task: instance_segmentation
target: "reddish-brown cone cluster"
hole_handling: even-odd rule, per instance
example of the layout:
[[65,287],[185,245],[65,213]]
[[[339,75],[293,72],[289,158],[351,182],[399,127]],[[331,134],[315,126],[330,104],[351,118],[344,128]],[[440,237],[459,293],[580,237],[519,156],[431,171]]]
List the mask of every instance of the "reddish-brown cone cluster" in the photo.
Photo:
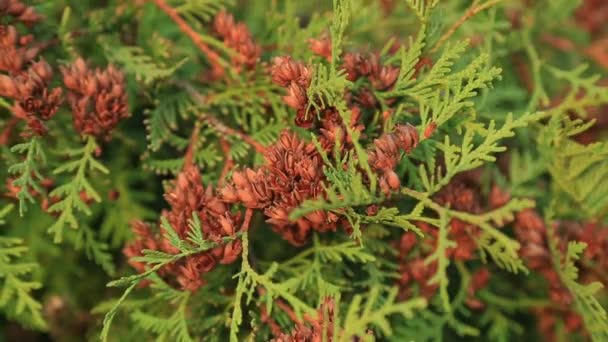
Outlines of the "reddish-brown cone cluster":
[[112,66],[103,69],[90,70],[83,59],[78,58],[74,63],[67,67],[62,68],[64,84],[68,90],[67,99],[73,113],[73,123],[76,130],[82,135],[107,136],[114,127],[123,119],[129,116],[128,106],[123,73]]
[[[171,207],[162,214],[180,238],[186,240],[190,229],[189,222],[195,214],[199,217],[203,238],[220,244],[224,237],[233,237],[240,228],[241,217],[240,213],[234,214],[229,206],[217,197],[211,187],[203,188],[199,171],[195,167],[190,167],[182,172],[177,179],[174,188],[167,191],[165,197]],[[220,245],[210,250],[186,257],[164,268],[159,272],[164,276],[173,276],[182,289],[195,291],[204,284],[203,274],[210,271],[218,264],[228,264],[233,262],[240,256],[242,248],[241,240],[236,240]],[[134,232],[138,238],[125,248],[124,254],[130,258],[141,255],[142,249],[154,249],[173,254],[179,253],[178,249],[169,243],[166,231],[162,230],[159,234],[154,234],[144,223],[136,222],[133,226]],[[143,270],[144,265],[136,262],[131,261],[131,265],[139,271]]]
[[324,35],[320,37],[322,38],[316,39],[312,38],[308,40],[310,50],[315,54],[326,59],[329,62],[331,62],[332,56],[332,44],[331,40],[328,35]]
[[334,323],[333,319],[334,315],[334,302],[330,299],[326,299],[318,310],[317,317],[313,318],[308,315],[304,317],[308,325],[301,322],[297,322],[296,326],[292,332],[288,334],[284,333],[270,341],[273,342],[329,342],[333,341],[333,335]]
[[281,135],[277,143],[269,148],[264,154],[265,164],[257,170],[248,169],[234,172],[232,178],[232,184],[224,187],[221,191],[223,199],[229,203],[242,203],[245,207],[253,209],[262,209],[273,229],[294,245],[301,245],[306,242],[312,230],[321,231],[335,230],[338,218],[334,213],[313,212],[293,222],[288,217],[290,212],[301,204],[304,200],[322,195],[323,191],[321,184],[323,177],[322,169],[323,165],[321,158],[313,144],[301,141],[295,134],[285,131]]
[[554,269],[552,259],[547,240],[547,229],[543,220],[537,212],[532,209],[525,209],[518,213],[516,217],[515,228],[516,237],[521,242],[520,254],[530,269],[541,274],[547,281],[549,288],[549,293],[552,300],[563,305],[569,305],[572,300],[570,293],[562,284],[558,275]]
[[15,100],[12,110],[15,116],[26,121],[31,131],[38,135],[44,135],[47,130],[43,122],[48,120],[55,115],[62,100],[62,90],[58,88],[49,89],[49,85],[52,79],[53,74],[51,68],[43,59],[30,66],[28,70],[12,78],[6,75],[0,75],[0,96],[11,98]]
[[[605,251],[608,251],[608,227],[601,225],[596,222],[587,222],[589,223],[580,224],[572,223],[568,225],[571,237],[570,239],[583,242],[587,244],[584,253],[585,260],[588,260],[590,265],[594,265],[597,270],[608,270],[608,256]],[[604,272],[601,271],[597,272],[587,272],[586,276],[588,275],[598,281],[605,282],[606,278],[600,278],[600,275]]]
[[[339,144],[341,148],[349,150],[352,149],[352,137],[347,133],[348,131],[342,118],[336,109],[331,108],[323,110],[319,124],[319,141],[325,151],[332,152],[336,144]],[[365,128],[363,124],[361,124],[361,110],[357,107],[352,107],[350,113],[350,131],[355,132],[362,132]]]
[[408,124],[406,125],[397,125],[393,132],[383,134],[378,138],[374,140],[374,147],[368,154],[368,161],[372,168],[380,175],[379,180],[379,184],[382,191],[387,195],[392,191],[400,189],[400,181],[398,176],[394,170],[401,159],[401,152],[410,153],[417,145],[419,141],[419,136],[417,130],[412,126]]
[[[576,312],[571,309],[573,299],[568,289],[563,285],[559,276],[555,270],[548,244],[547,228],[544,221],[538,213],[532,209],[526,209],[517,214],[515,225],[515,231],[517,239],[521,242],[520,254],[527,264],[530,269],[540,274],[544,277],[549,288],[549,293],[551,300],[561,306],[561,308],[544,308],[535,310],[538,320],[538,326],[540,331],[550,340],[554,340],[556,331],[556,326],[559,321],[566,321],[566,329],[570,332],[577,331],[582,328],[582,319]],[[567,240],[567,233],[563,241],[560,237],[556,243],[560,249],[564,249],[568,239]]]
[[15,20],[23,23],[27,25],[31,25],[41,20],[43,17],[38,14],[33,7],[27,6],[24,2],[17,0],[0,0],[0,18],[6,16],[11,16],[15,18]]
[[608,2],[601,0],[584,0],[580,7],[577,10],[575,14],[578,24],[593,35],[601,33],[602,31],[606,31],[606,26],[605,24],[608,20]]
[[20,36],[17,30],[14,26],[5,26],[0,24],[0,71],[4,71],[14,75],[18,74],[23,71],[24,67],[38,55],[40,49],[36,47],[31,47],[27,46],[33,41],[33,36]]
[[370,53],[367,57],[360,53],[346,53],[344,56],[344,62],[343,67],[347,73],[347,78],[351,81],[355,81],[360,78],[367,78],[375,89],[380,90],[386,90],[391,88],[395,83],[401,70],[397,67],[387,65],[383,65],[378,54]]
[[244,23],[236,23],[232,14],[222,11],[216,15],[213,25],[214,30],[217,36],[222,39],[225,45],[237,53],[232,57],[232,62],[237,71],[241,71],[243,67],[249,70],[253,69],[257,63],[261,54],[261,47],[255,43],[247,27]]
[[310,84],[312,77],[310,69],[302,63],[294,61],[288,56],[274,58],[271,70],[271,76],[274,83],[287,89],[287,95],[283,97],[284,102],[290,107],[296,109],[296,117],[295,122],[299,127],[310,128],[314,121],[314,113],[308,111],[309,107],[309,103],[307,95],[307,90]]

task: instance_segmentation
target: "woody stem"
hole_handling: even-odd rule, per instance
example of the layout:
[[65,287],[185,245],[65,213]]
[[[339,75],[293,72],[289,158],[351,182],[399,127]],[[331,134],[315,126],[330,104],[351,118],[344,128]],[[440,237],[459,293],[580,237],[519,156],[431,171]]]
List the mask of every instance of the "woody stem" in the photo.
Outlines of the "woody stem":
[[191,135],[190,142],[187,149],[184,159],[183,168],[185,169],[195,164],[195,156],[200,133],[201,124],[197,122],[195,125]]
[[463,16],[458,19],[440,38],[430,52],[431,53],[438,51],[441,46],[455,33],[458,28],[463,25],[466,21],[480,12],[484,10],[494,6],[501,2],[503,0],[491,0],[481,5],[476,5],[475,3],[465,12]]
[[[199,113],[200,118],[204,120],[219,133],[220,136],[233,136],[242,140],[254,148],[259,153],[263,153],[267,150],[263,145],[255,140],[250,136],[226,125],[215,117],[203,112]],[[183,87],[199,105],[204,106],[206,101],[203,95],[202,95],[190,85],[181,81],[179,85]]]
[[218,183],[218,185],[222,185],[224,181],[224,180],[228,173],[232,168],[234,164],[234,161],[231,156],[231,147],[229,143],[226,139],[220,137],[219,141],[225,158],[223,167],[220,176]]
[[7,122],[6,126],[2,131],[0,134],[0,146],[8,144],[8,142],[13,131],[15,127],[19,121],[19,118],[15,117],[11,117],[11,119]]
[[241,229],[242,232],[246,232],[250,229],[249,228],[254,211],[250,208],[247,208],[245,214],[245,215]]
[[224,73],[224,70],[220,63],[220,56],[215,51],[211,50],[207,44],[202,39],[196,31],[191,27],[188,24],[184,19],[180,17],[177,11],[166,3],[165,0],[154,0],[155,5],[168,15],[176,24],[182,32],[188,36],[195,45],[208,59],[212,67],[214,76],[221,77]]

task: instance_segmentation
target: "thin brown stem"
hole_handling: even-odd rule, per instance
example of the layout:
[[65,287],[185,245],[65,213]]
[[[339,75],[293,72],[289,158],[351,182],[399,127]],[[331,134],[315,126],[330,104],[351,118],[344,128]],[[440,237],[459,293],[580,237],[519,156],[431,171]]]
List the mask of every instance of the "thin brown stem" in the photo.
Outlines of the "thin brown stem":
[[199,138],[200,136],[200,131],[201,125],[198,123],[196,123],[193,130],[191,135],[189,144],[186,153],[184,157],[184,161],[183,168],[185,169],[190,167],[195,164],[195,156]]
[[[263,153],[267,150],[262,144],[256,141],[250,136],[244,133],[230,127],[225,124],[215,117],[206,113],[203,112],[199,113],[200,118],[204,120],[219,133],[220,136],[231,136],[236,137],[242,140],[251,146],[259,153]],[[202,95],[191,86],[184,83],[180,83],[181,86],[186,89],[186,90],[198,104],[203,105],[205,104],[205,97]]]
[[262,322],[268,325],[272,333],[275,337],[280,337],[283,333],[280,327],[276,322],[268,313],[265,306],[263,304],[261,307],[260,305],[261,318]]
[[229,143],[226,139],[220,137],[219,141],[225,158],[224,161],[224,165],[222,169],[218,183],[219,186],[223,185],[225,179],[228,173],[232,168],[234,165],[234,161],[231,156],[231,147]]
[[245,215],[242,226],[241,227],[241,232],[246,232],[250,229],[249,228],[254,211],[250,208],[247,208],[245,214]]
[[224,74],[224,70],[220,62],[220,56],[214,51],[203,41],[198,33],[191,27],[188,24],[184,19],[180,17],[177,11],[166,3],[165,0],[154,0],[154,3],[173,20],[182,32],[188,36],[195,45],[208,59],[212,67],[212,72],[215,77],[219,78]]
[[9,141],[15,127],[19,121],[19,118],[15,117],[12,117],[7,123],[5,128],[4,128],[0,134],[0,146],[7,145]]
[[477,14],[484,10],[494,6],[501,2],[503,0],[491,0],[481,5],[476,5],[475,3],[450,27],[440,38],[434,46],[430,51],[430,53],[433,53],[439,50],[439,49],[457,30],[461,26],[468,20]]

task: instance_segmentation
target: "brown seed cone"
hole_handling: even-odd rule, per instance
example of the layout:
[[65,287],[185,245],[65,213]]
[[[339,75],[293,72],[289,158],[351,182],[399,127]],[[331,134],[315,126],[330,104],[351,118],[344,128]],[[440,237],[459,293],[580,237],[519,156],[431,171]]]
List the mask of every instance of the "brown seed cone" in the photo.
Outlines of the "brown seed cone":
[[[211,187],[204,189],[198,169],[190,167],[181,172],[172,189],[168,190],[165,197],[171,207],[170,211],[165,209],[162,214],[180,238],[186,241],[191,228],[189,224],[195,214],[199,218],[201,233],[204,239],[220,243],[224,237],[234,237],[239,229],[241,221],[240,214],[233,214],[230,207],[216,196]],[[217,264],[228,264],[237,260],[242,251],[242,245],[239,239],[225,244],[222,244],[210,250],[189,256],[165,267],[160,270],[161,275],[172,278],[183,290],[195,291],[205,284],[203,277],[204,273],[211,271]],[[133,227],[135,233],[138,238],[124,249],[123,253],[129,257],[141,255],[143,249],[159,250],[171,254],[176,254],[181,252],[169,242],[168,233],[163,227],[159,234],[153,234],[148,227],[138,222]],[[142,273],[144,265],[133,261],[130,265]]]
[[9,15],[15,18],[15,20],[19,21],[29,26],[43,19],[43,17],[37,13],[33,7],[27,6],[24,2],[17,0],[0,0],[0,17],[4,16]]
[[323,195],[323,189],[321,183],[323,176],[322,170],[323,166],[321,158],[313,144],[302,141],[293,133],[285,131],[280,134],[279,140],[264,153],[265,164],[256,170],[249,169],[233,172],[232,182],[220,190],[222,200],[228,203],[240,203],[251,209],[261,209],[267,217],[267,222],[271,224],[273,229],[285,239],[296,245],[304,244],[313,230],[322,232],[337,229],[338,216],[328,212],[315,211],[295,221],[289,220],[289,213],[305,200]]
[[99,69],[90,70],[82,58],[78,58],[73,64],[62,68],[64,83],[68,91],[67,98],[73,113],[73,123],[76,130],[82,135],[108,136],[118,123],[129,116],[127,98],[123,73],[111,66],[104,70]]
[[399,162],[402,150],[409,154],[417,145],[419,140],[419,134],[413,126],[408,125],[396,125],[394,132],[386,133],[374,140],[374,148],[368,151],[368,159],[370,166],[380,174],[379,180],[379,184],[383,192],[388,195],[391,191],[398,190],[400,186],[400,181],[396,173],[393,171]]
[[255,43],[247,27],[244,23],[236,23],[233,16],[225,11],[221,11],[216,16],[214,20],[213,27],[216,35],[224,41],[224,44],[238,53],[232,57],[233,66],[239,71],[244,67],[250,70],[254,68],[258,61],[262,51],[261,47]]
[[28,70],[13,78],[4,75],[0,75],[0,95],[15,99],[12,111],[15,116],[26,121],[30,130],[35,134],[40,135],[45,135],[47,130],[43,122],[52,118],[56,113],[62,101],[62,90],[59,88],[49,89],[48,86],[52,78],[52,71],[50,66],[43,59],[38,62],[32,64]]
[[144,249],[155,250],[159,250],[158,238],[152,231],[149,225],[139,220],[131,222],[132,231],[137,238],[123,248],[123,253],[129,260],[129,264],[138,272],[144,272],[147,266],[145,263],[132,260],[133,257],[141,256]]
[[554,269],[551,254],[549,250],[547,239],[547,229],[544,222],[538,213],[532,209],[525,209],[517,214],[515,224],[515,231],[517,239],[521,243],[520,254],[527,262],[530,269],[540,273],[546,280],[549,287],[549,293],[552,299],[557,302],[564,305],[569,305],[572,301],[572,297],[568,290],[562,284],[560,278]]
[[284,333],[271,340],[271,342],[326,342],[324,341],[330,342],[333,340],[334,320],[333,322],[334,312],[334,303],[332,299],[326,298],[318,310],[317,317],[314,319],[308,316],[304,316],[308,325],[298,322],[292,332],[288,334]]
[[307,89],[309,86],[312,78],[311,71],[302,63],[294,61],[288,56],[275,57],[270,71],[273,83],[285,87],[288,94],[282,97],[285,104],[296,110],[296,116],[295,121],[296,125],[305,128],[311,128],[314,123],[315,115],[314,111],[309,107],[309,100],[307,96]]
[[282,56],[273,58],[273,64],[271,68],[271,76],[274,83],[283,87],[287,87],[290,83],[295,83],[306,89],[310,84],[312,77],[311,70],[302,63],[295,61],[289,56]]
[[38,54],[40,50],[39,48],[31,47],[26,46],[28,42],[26,37],[20,37],[15,26],[8,26],[0,25],[0,71],[5,71],[11,74],[16,75],[22,72],[27,63],[31,62]]
[[[347,128],[338,111],[334,108],[330,108],[323,111],[322,117],[320,121],[320,135],[319,140],[324,150],[328,151],[333,151],[335,146],[339,144],[341,148],[349,150],[352,149],[353,144],[352,136],[349,136]],[[355,132],[362,132],[365,128],[361,121],[361,110],[357,106],[350,108],[350,131]]]
[[332,43],[330,37],[327,35],[323,35],[321,38],[317,39],[312,38],[308,40],[309,46],[311,51],[315,54],[326,59],[326,60],[330,62],[332,58]]
[[362,77],[368,78],[374,88],[380,90],[386,90],[390,88],[395,84],[400,72],[399,68],[387,65],[383,65],[378,54],[369,54],[367,57],[360,53],[346,53],[344,56],[343,68],[347,73],[347,79],[354,81]]

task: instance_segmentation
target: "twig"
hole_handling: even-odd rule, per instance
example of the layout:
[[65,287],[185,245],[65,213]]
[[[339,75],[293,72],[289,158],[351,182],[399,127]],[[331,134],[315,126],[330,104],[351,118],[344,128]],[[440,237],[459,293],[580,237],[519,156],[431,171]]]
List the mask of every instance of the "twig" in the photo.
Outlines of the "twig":
[[220,62],[220,56],[214,51],[210,49],[208,45],[204,42],[196,31],[188,25],[186,21],[180,17],[177,11],[166,3],[165,0],[154,0],[154,3],[174,21],[183,33],[187,35],[202,53],[206,55],[212,67],[212,72],[214,76],[219,78],[224,74],[224,70]]
[[515,70],[517,75],[520,79],[523,85],[529,93],[534,93],[534,82],[531,75],[530,69],[528,65],[524,60],[521,55],[515,53],[512,57],[513,64],[515,65]]
[[189,168],[195,164],[195,156],[200,133],[201,124],[197,122],[195,125],[191,135],[190,142],[187,149],[186,153],[184,157],[183,169]]
[[12,134],[15,127],[19,121],[19,118],[15,117],[11,117],[11,119],[7,122],[6,126],[0,134],[0,146],[7,145],[9,141],[11,134]]
[[231,147],[228,141],[220,136],[219,140],[221,147],[225,157],[224,161],[224,165],[222,169],[218,183],[219,186],[223,185],[224,180],[228,173],[232,168],[234,164],[234,161],[231,156]]
[[261,305],[263,306],[260,306],[261,318],[262,322],[267,324],[269,327],[272,333],[275,337],[280,337],[283,333],[283,332],[280,327],[276,322],[268,313],[265,306]]
[[[266,151],[266,147],[261,144],[248,135],[233,128],[229,127],[219,120],[213,116],[206,113],[199,113],[200,118],[205,120],[209,124],[222,136],[233,136],[237,137],[253,147],[259,153],[263,153]],[[179,85],[183,87],[192,97],[199,105],[205,105],[205,100],[204,96],[197,91],[193,87],[186,83],[180,82]]]
[[434,46],[430,51],[430,53],[436,52],[455,32],[459,27],[463,25],[466,21],[480,12],[493,6],[501,2],[503,0],[491,0],[481,5],[475,5],[475,3],[467,10],[463,16],[450,27],[440,38]]
[[249,228],[254,211],[251,208],[247,208],[245,214],[245,215],[242,226],[241,227],[241,232],[246,232],[250,229]]

